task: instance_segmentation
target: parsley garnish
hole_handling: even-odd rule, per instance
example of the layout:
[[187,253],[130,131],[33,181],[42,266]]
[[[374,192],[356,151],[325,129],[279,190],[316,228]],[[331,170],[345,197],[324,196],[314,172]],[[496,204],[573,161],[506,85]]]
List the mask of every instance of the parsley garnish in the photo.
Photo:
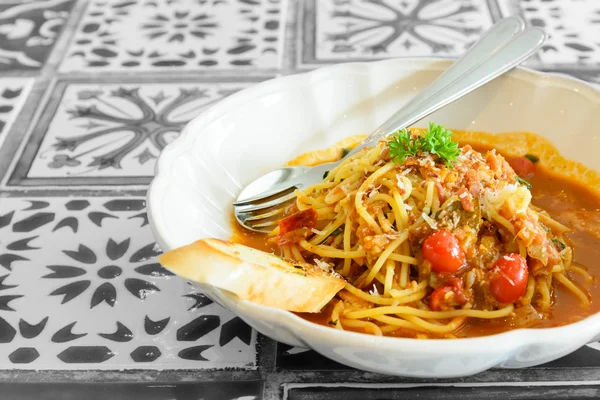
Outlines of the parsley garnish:
[[558,247],[560,251],[564,250],[566,247],[566,245],[561,241],[555,237],[553,239],[552,237],[552,242]]
[[523,179],[518,176],[517,175],[516,180],[518,183],[523,185],[527,187],[527,189],[531,189],[532,185],[527,181]]
[[536,163],[539,161],[539,157],[530,154],[526,154],[525,157],[526,158],[530,160],[531,162],[535,164]]
[[448,130],[443,126],[430,123],[429,128],[423,136],[419,136],[413,137],[409,131],[405,129],[398,131],[387,144],[390,149],[389,155],[395,163],[403,163],[407,156],[416,156],[423,153],[428,153],[436,155],[445,162],[448,167],[452,167],[452,162],[456,160],[460,152],[457,142],[452,142],[452,132]]
[[336,236],[342,233],[343,231],[341,227],[339,228],[338,228],[331,233],[331,236]]

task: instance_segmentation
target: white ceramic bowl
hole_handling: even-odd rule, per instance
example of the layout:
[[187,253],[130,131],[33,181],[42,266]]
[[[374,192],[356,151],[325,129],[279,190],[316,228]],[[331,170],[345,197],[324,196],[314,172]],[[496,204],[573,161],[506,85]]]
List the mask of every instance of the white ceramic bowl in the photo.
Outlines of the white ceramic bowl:
[[[191,121],[179,137],[165,149],[158,160],[155,177],[149,189],[147,206],[152,228],[159,245],[166,251],[205,237],[229,238],[231,232],[230,221],[231,203],[245,184],[271,169],[304,152],[329,146],[345,136],[370,132],[448,66],[450,61],[435,59],[403,59],[366,63],[341,64],[322,68],[308,73],[274,79],[234,94]],[[465,376],[497,366],[511,368],[527,367],[557,359],[592,341],[600,339],[600,313],[577,323],[553,329],[521,329],[487,337],[452,340],[422,340],[381,337],[336,330],[308,322],[288,312],[239,300],[235,296],[211,287],[201,287],[207,295],[239,316],[259,332],[287,344],[311,348],[336,361],[363,370],[404,376],[437,378]],[[570,78],[517,69],[439,111],[417,126],[423,126],[431,120],[451,128],[493,132],[514,131],[532,131],[548,137],[567,158],[574,158],[600,172],[599,139],[594,128],[600,126],[600,92],[580,81]]]

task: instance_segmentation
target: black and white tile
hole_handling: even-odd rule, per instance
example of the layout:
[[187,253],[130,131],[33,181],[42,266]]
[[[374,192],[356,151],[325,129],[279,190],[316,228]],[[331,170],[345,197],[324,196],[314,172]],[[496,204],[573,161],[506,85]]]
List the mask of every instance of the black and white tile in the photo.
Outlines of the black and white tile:
[[546,66],[559,65],[569,65],[576,68],[591,65],[599,66],[600,62],[600,42],[598,38],[600,34],[600,2],[593,0],[578,0],[574,1],[554,0],[525,0],[521,1],[509,0],[498,0],[503,15],[519,13],[532,25],[541,27],[548,33],[549,39],[538,54],[542,64]]
[[0,71],[40,69],[44,64],[58,37],[62,31],[75,0],[36,0],[22,1],[16,0],[14,1],[0,2]]
[[428,56],[457,56],[477,40],[481,34],[492,25],[492,17],[486,0],[404,0],[400,1],[382,0],[305,0],[304,4],[304,21],[302,32],[301,64],[305,65],[363,60],[372,60],[395,57]]
[[3,272],[0,281],[0,368],[51,369],[117,369],[128,368],[161,369],[185,369],[256,368],[255,333],[242,321],[161,267],[154,258],[160,251],[155,245],[141,198],[67,198],[38,199],[0,198],[0,268]]
[[277,343],[276,364],[277,369],[283,371],[307,371],[340,370],[347,370],[351,368],[325,357],[314,351],[304,348],[294,347],[281,343]]
[[[314,351],[287,346],[257,335],[249,326],[180,279],[161,268],[154,258],[157,252],[139,192],[150,182],[157,156],[189,120],[228,95],[279,73],[294,73],[320,65],[351,61],[368,61],[394,57],[457,57],[502,15],[521,14],[530,24],[542,27],[551,35],[546,47],[526,65],[566,73],[600,86],[600,2],[593,0],[21,0],[0,0],[0,76],[0,91],[0,146],[22,146],[7,153],[13,158],[0,185],[0,376],[16,371],[24,382],[46,373],[45,383],[0,383],[1,398],[82,398],[201,398],[209,400],[421,398],[425,399],[590,398],[600,395],[597,378],[600,367],[600,344],[593,343],[551,363],[520,371],[493,369],[479,376],[443,383],[420,382],[364,373],[329,360]],[[86,382],[57,384],[47,376],[85,376]],[[36,110],[26,101],[46,93]],[[143,384],[160,376],[167,377],[165,384]],[[58,196],[57,190],[79,193],[74,197]],[[123,197],[107,197],[106,190],[123,192]],[[102,383],[107,375],[122,383]],[[35,116],[28,122],[22,112]]]
[[540,400],[555,399],[580,399],[597,398],[600,394],[600,385],[596,382],[591,383],[581,382],[544,382],[532,384],[525,382],[506,383],[488,382],[480,383],[430,384],[421,383],[407,384],[363,384],[357,383],[321,384],[289,384],[283,386],[283,400],[353,400],[376,399],[393,399],[454,400],[474,399],[499,400],[511,399],[515,400],[526,399]]
[[217,380],[203,381],[196,380],[192,382],[178,382],[156,383],[152,382],[118,383],[94,383],[88,382],[75,384],[54,382],[50,383],[39,383],[33,384],[6,382],[0,383],[0,388],[3,398],[14,400],[54,400],[58,399],[115,400],[131,400],[135,399],[152,400],[190,400],[194,399],[213,400],[263,400],[263,381],[256,380],[221,381]]
[[108,1],[102,0],[91,0],[68,49],[60,69],[64,72],[75,71],[146,71],[166,69],[197,70],[277,69],[281,64],[283,24],[287,0],[141,0],[137,1],[121,0]]
[[0,79],[0,147],[22,108],[33,84],[33,79],[29,78],[9,78],[5,77]]
[[119,184],[124,185],[141,185],[149,183],[153,174],[155,162],[161,150],[176,137],[187,122],[228,95],[252,84],[247,82],[234,83],[214,82],[203,84],[192,81],[176,83],[131,83],[99,84],[60,82],[54,89],[51,97],[25,146],[8,185],[18,186],[58,186]]

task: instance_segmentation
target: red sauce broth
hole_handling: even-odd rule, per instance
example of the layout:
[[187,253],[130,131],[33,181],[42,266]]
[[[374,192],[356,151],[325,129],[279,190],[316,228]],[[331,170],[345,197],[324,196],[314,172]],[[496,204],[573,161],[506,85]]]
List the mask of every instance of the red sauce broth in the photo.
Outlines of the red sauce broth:
[[[597,212],[600,208],[600,195],[588,189],[580,183],[556,175],[537,165],[534,177],[527,179],[531,184],[532,204],[546,210],[552,217],[566,226],[574,228],[574,232],[566,234],[573,248],[573,262],[587,269],[594,278],[593,282],[586,282],[581,275],[570,273],[568,276],[591,295],[591,305],[584,308],[578,298],[558,283],[554,283],[553,302],[549,315],[545,318],[535,321],[528,328],[543,328],[560,326],[578,321],[600,310],[600,288],[595,277],[600,276],[598,264],[600,259],[600,239],[573,225],[573,219],[568,212],[596,212],[584,221],[600,232],[600,221]],[[452,334],[457,337],[474,337],[495,334],[515,328],[508,319],[485,320],[485,319],[470,318],[465,325]],[[230,240],[262,250],[279,254],[277,246],[267,242],[267,236],[246,230],[233,221],[234,235]],[[315,323],[328,325],[332,305],[331,303],[319,313],[296,313],[301,317]],[[402,337],[439,337],[434,334],[408,331],[400,329],[387,335]],[[492,147],[469,142],[474,149],[483,153]],[[509,162],[511,157],[506,157]]]

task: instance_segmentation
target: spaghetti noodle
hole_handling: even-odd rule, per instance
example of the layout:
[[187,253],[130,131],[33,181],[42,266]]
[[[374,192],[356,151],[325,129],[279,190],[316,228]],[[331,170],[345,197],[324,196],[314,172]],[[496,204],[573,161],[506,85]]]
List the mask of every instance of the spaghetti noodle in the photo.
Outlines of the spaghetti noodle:
[[[548,213],[531,205],[531,192],[504,158],[492,150],[483,155],[468,145],[459,148],[458,156],[452,163],[429,151],[407,156],[400,162],[391,155],[389,142],[381,141],[377,146],[364,149],[345,159],[327,174],[323,181],[296,193],[295,203],[287,209],[268,239],[280,247],[282,256],[294,260],[312,262],[323,268],[332,268],[348,281],[327,309],[329,325],[337,329],[348,329],[376,335],[392,335],[419,337],[452,337],[469,321],[510,320],[513,327],[527,326],[531,321],[547,316],[550,312],[554,287],[560,285],[578,299],[582,307],[589,307],[591,295],[570,277],[575,273],[589,281],[593,280],[587,270],[573,261],[573,250],[566,235],[571,229],[552,219]],[[412,130],[412,138],[423,137],[424,130]]]

